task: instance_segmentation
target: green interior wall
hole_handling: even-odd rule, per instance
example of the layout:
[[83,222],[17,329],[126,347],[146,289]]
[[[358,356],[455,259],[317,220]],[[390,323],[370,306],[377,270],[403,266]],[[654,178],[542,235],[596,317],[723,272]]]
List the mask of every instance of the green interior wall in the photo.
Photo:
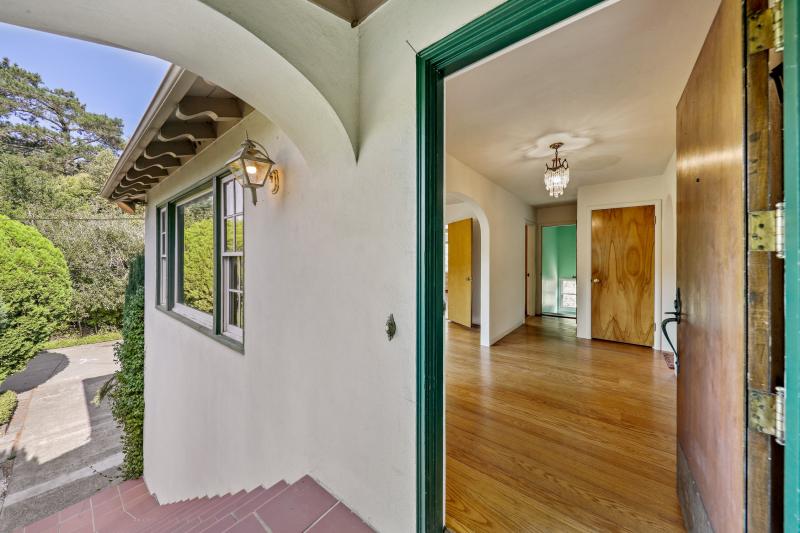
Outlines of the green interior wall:
[[574,278],[576,274],[576,225],[564,225],[560,226],[542,227],[542,234],[541,255],[542,259],[541,270],[542,278],[541,305],[542,313],[575,316],[577,309],[560,307],[561,300],[559,292],[560,286],[559,280],[566,278]]

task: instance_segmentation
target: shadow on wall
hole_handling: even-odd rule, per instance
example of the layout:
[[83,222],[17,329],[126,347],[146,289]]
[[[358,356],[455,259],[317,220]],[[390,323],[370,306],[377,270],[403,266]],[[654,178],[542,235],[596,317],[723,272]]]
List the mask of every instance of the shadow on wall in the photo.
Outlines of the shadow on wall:
[[[26,394],[29,398],[22,399],[2,441],[3,445],[0,449],[0,481],[6,476],[7,492],[4,496],[0,490],[0,533],[5,533],[51,515],[91,496],[105,487],[122,481],[119,470],[122,448],[119,431],[112,416],[108,399],[96,407],[90,402],[98,390],[112,375],[104,375],[81,380],[63,380]],[[55,356],[67,357],[46,351],[38,356],[49,361]],[[33,380],[20,381],[29,390]],[[32,395],[38,396],[35,403],[30,401]]]
[[28,362],[28,364],[23,371],[8,377],[0,386],[0,393],[8,390],[12,390],[18,394],[31,390],[44,383],[67,368],[70,363],[69,359],[66,355],[56,352],[45,351],[41,352]]

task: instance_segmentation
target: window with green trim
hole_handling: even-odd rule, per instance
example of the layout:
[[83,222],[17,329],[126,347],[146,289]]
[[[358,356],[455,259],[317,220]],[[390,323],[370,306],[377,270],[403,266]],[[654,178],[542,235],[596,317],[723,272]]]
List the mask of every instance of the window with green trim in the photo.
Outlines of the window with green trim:
[[210,179],[173,199],[157,209],[157,306],[177,315],[184,322],[188,321],[207,334],[224,337],[238,345],[243,342],[244,330],[244,206],[242,186],[228,174],[224,174]]
[[162,305],[167,305],[167,275],[168,269],[167,246],[167,208],[160,208],[157,210],[158,242],[157,287],[157,304]]
[[223,210],[222,217],[223,221],[222,228],[224,235],[222,242],[222,301],[223,319],[222,324],[223,332],[238,340],[242,339],[244,324],[244,289],[243,285],[244,267],[243,259],[244,245],[244,221],[243,188],[233,177],[227,177],[222,182]]
[[175,247],[176,261],[174,293],[175,311],[209,328],[213,328],[214,302],[214,213],[213,191],[210,187],[176,203],[175,208]]

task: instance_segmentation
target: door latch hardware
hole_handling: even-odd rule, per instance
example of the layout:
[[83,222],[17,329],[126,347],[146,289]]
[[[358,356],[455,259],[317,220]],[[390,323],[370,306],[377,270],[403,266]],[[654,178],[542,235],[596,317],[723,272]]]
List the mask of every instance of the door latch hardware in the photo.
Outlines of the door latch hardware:
[[784,423],[785,389],[782,387],[776,387],[774,393],[757,390],[750,390],[749,395],[748,409],[749,413],[749,425],[751,429],[763,433],[774,436],[777,443],[784,446]]
[[755,252],[776,252],[777,258],[783,258],[785,251],[784,226],[784,202],[776,204],[775,210],[753,211],[749,213],[748,227],[749,243],[749,250]]
[[390,314],[387,319],[385,326],[385,330],[389,341],[393,339],[396,334],[397,329],[395,320],[393,314]]

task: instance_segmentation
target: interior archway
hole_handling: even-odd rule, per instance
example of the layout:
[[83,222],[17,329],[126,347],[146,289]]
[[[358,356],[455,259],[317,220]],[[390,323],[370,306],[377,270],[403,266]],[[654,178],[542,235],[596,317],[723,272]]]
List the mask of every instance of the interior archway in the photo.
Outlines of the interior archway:
[[483,210],[477,202],[466,194],[458,192],[447,192],[446,197],[448,204],[457,203],[465,204],[474,218],[478,221],[480,233],[480,345],[485,346],[491,346],[491,330],[490,326],[491,316],[491,294],[490,271],[490,230],[488,218]]

